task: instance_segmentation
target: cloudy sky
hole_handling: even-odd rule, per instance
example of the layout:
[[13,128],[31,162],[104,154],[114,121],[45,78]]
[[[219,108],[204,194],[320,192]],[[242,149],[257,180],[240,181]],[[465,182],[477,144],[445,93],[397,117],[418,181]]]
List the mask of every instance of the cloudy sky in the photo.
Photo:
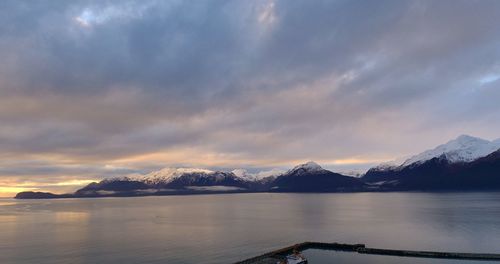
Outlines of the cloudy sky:
[[466,133],[491,140],[500,136],[500,0],[389,1],[322,1],[318,0],[196,1],[175,0],[161,1],[34,1],[2,0],[0,4],[0,190],[0,196],[10,196],[21,190],[67,191],[93,180],[173,166],[264,169],[290,167],[304,161],[314,160],[328,168],[339,170],[363,169],[380,162],[419,152]]

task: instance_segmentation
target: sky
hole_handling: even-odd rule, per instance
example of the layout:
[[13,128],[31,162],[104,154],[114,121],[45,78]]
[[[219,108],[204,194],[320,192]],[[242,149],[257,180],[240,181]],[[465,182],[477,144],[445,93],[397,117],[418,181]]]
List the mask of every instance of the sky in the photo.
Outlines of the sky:
[[194,167],[224,169],[247,168],[254,171],[275,168],[289,168],[302,162],[313,160],[334,171],[363,170],[381,162],[421,152],[464,134],[490,139],[500,138],[500,0],[387,1],[322,0],[188,1],[183,0],[151,1],[57,1],[36,1],[2,0],[0,4],[0,176],[0,196],[13,196],[17,191],[32,190],[63,192],[71,191],[94,180],[136,173],[144,173],[164,167]]

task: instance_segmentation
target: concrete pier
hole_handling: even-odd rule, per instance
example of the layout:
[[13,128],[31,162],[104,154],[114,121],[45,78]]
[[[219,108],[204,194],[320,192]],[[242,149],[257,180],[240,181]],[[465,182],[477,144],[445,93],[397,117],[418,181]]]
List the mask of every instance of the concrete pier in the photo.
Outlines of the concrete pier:
[[500,254],[480,253],[441,252],[435,251],[423,251],[401,250],[388,249],[370,248],[367,247],[363,244],[349,244],[333,243],[311,242],[305,242],[293,245],[266,253],[249,259],[238,262],[235,264],[259,264],[276,263],[280,260],[284,259],[285,256],[292,253],[293,249],[297,248],[300,252],[309,249],[315,249],[341,251],[345,251],[363,254],[383,255],[392,256],[407,257],[430,258],[452,259],[461,260],[479,260],[500,261]]

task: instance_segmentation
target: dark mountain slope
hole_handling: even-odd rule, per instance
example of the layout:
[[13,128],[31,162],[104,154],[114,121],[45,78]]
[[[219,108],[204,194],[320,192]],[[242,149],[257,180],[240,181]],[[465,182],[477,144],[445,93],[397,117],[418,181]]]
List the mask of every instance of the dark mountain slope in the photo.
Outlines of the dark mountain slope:
[[427,161],[410,165],[405,167],[400,167],[384,170],[371,169],[361,179],[368,183],[376,183],[385,189],[394,190],[487,190],[500,189],[500,150],[471,162],[450,163],[444,156],[433,158]]
[[357,178],[346,176],[323,169],[315,163],[311,162],[299,166],[278,177],[272,182],[270,191],[279,192],[330,192],[353,191],[358,191],[363,190],[365,184]]

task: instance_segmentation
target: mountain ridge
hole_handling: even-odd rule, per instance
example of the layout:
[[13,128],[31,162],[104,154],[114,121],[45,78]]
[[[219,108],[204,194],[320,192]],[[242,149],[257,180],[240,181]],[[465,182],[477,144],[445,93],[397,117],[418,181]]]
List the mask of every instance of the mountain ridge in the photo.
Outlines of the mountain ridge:
[[387,163],[376,166],[370,169],[361,177],[351,177],[322,168],[319,164],[311,161],[298,165],[287,171],[272,170],[264,173],[252,174],[243,169],[228,171],[217,171],[195,168],[165,168],[143,175],[134,175],[107,179],[89,184],[72,194],[59,195],[55,194],[35,192],[22,192],[15,196],[20,199],[45,198],[157,195],[212,193],[257,192],[346,192],[369,191],[434,190],[451,190],[500,189],[500,139],[490,141],[465,135],[461,135],[455,139],[449,141],[434,148],[413,156],[398,165]]
[[500,139],[490,141],[466,135],[462,135],[458,137],[434,148],[413,156],[398,166],[377,166],[368,170],[361,179],[367,183],[377,185],[382,189],[399,190],[462,190],[485,189],[500,189],[500,181],[497,181],[496,176],[500,179]]

